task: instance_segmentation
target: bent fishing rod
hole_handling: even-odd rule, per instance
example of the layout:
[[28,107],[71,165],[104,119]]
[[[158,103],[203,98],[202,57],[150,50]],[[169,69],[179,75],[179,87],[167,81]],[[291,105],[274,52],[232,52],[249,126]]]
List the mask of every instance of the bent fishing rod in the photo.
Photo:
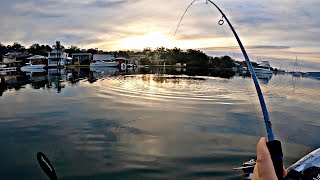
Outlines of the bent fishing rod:
[[[249,68],[255,87],[260,103],[263,114],[265,124],[267,132],[268,138],[267,146],[271,155],[276,174],[278,178],[279,179],[283,179],[283,155],[282,151],[281,142],[277,140],[275,140],[274,135],[272,130],[272,126],[267,108],[257,77],[251,62],[243,45],[239,37],[231,23],[227,17],[224,13],[215,3],[210,0],[206,0],[206,3],[210,2],[210,3],[216,7],[221,14],[222,16],[221,20],[219,20],[218,24],[223,26],[225,20],[228,24],[236,39],[244,57]],[[188,10],[191,6],[197,0],[193,0],[189,6],[188,6],[180,20],[180,21],[175,32],[175,34],[176,34],[179,27],[183,18]]]

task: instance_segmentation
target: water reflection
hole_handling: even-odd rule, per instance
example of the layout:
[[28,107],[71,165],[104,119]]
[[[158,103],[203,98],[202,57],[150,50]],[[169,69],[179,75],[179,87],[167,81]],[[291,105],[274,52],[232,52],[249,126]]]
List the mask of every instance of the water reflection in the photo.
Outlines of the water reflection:
[[[165,68],[161,67],[155,68],[128,68],[123,70],[116,68],[111,68],[107,67],[101,68],[98,67],[94,68],[85,68],[63,69],[50,69],[46,70],[42,69],[34,69],[28,72],[20,72],[18,71],[0,75],[1,79],[0,90],[0,97],[6,91],[13,88],[17,90],[25,87],[25,85],[30,84],[35,89],[45,88],[50,89],[52,88],[57,90],[57,93],[60,93],[65,86],[64,83],[76,84],[80,81],[85,79],[91,83],[95,83],[99,79],[101,79],[113,76],[123,75],[146,74],[170,74],[174,75],[203,76],[209,76],[230,78],[234,75],[233,71],[214,72],[207,69],[203,70],[195,69],[191,69],[187,71],[185,68]],[[157,77],[159,79],[154,79],[156,82],[161,81],[165,81],[165,78]]]
[[[45,88],[50,89],[52,88],[57,90],[59,94],[65,86],[65,83],[76,84],[82,80],[86,80],[90,83],[94,83],[98,80],[114,76],[124,75],[147,74],[158,74],[183,75],[188,76],[188,78],[195,76],[203,76],[227,78],[231,78],[235,76],[241,76],[244,78],[250,78],[250,73],[247,71],[236,72],[229,70],[216,71],[209,69],[197,69],[175,68],[166,68],[162,67],[150,68],[129,68],[122,70],[118,68],[104,67],[97,67],[93,68],[85,68],[63,69],[50,69],[46,70],[42,69],[35,69],[29,72],[11,72],[4,74],[0,74],[0,97],[6,91],[12,89],[18,90],[25,87],[25,85],[30,84],[35,89]],[[270,81],[273,75],[274,74],[256,74],[261,83],[267,85]],[[153,80],[156,82],[164,82],[170,79],[172,80],[176,77],[167,77],[155,76]],[[316,73],[309,73],[312,75],[306,74],[303,78],[312,78],[317,79]],[[292,77],[292,83],[293,89],[295,89],[295,85],[298,78],[293,76]],[[283,73],[279,73],[274,76],[283,76],[288,75]],[[176,79],[177,84],[180,80]]]
[[260,83],[264,84],[268,84],[268,83],[272,77],[273,74],[256,74],[258,79],[260,80]]
[[[171,177],[178,179],[240,179],[241,172],[232,171],[232,168],[255,156],[255,148],[259,137],[265,135],[264,124],[252,81],[248,76],[232,76],[232,72],[219,73],[208,70],[188,70],[160,67],[122,70],[105,68],[99,69],[82,68],[78,69],[53,69],[43,72],[21,73],[12,73],[1,77],[1,90],[6,92],[0,102],[0,143],[5,144],[0,151],[0,157],[5,166],[0,169],[2,179],[38,179],[45,178],[34,158],[37,151],[44,151],[54,164],[59,177],[66,179],[164,179]],[[291,95],[292,77],[288,74],[276,74],[262,87],[270,112],[270,116],[274,124],[274,132],[283,142],[286,166],[295,161],[308,151],[318,146],[319,140],[317,131],[319,127],[319,101],[315,101],[313,97],[319,97],[320,83],[314,79],[301,77],[296,83],[296,93]],[[25,89],[9,91],[19,86]],[[223,75],[229,78],[218,78]],[[248,95],[247,87],[251,93]]]

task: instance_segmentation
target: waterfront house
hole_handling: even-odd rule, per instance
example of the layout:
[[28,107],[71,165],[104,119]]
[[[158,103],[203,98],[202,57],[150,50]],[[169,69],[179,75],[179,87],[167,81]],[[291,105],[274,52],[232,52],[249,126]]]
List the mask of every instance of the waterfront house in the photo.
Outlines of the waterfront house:
[[12,52],[5,54],[3,57],[3,61],[2,63],[7,65],[8,66],[21,66],[27,62],[27,58],[31,56],[32,55],[27,52]]
[[3,64],[13,64],[14,63],[16,59],[11,53],[8,53],[4,55],[3,58]]
[[47,66],[48,64],[48,62],[47,57],[39,55],[35,55],[26,59],[30,61],[28,62],[33,65],[35,65],[42,64]]
[[48,67],[52,67],[65,66],[68,59],[68,53],[66,53],[61,50],[53,49],[52,51],[48,52]]
[[92,59],[92,54],[90,53],[73,53],[72,56],[72,61],[71,63],[75,65],[90,65],[90,63]]

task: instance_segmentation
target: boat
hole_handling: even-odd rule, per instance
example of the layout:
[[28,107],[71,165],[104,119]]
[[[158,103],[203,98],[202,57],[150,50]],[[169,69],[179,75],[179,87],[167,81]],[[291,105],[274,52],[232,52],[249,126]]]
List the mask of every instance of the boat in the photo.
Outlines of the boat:
[[33,72],[37,69],[39,69],[43,70],[46,65],[47,61],[47,57],[39,55],[35,55],[26,59],[30,60],[29,61],[29,63],[26,63],[26,66],[21,67],[21,71],[26,72]]
[[122,71],[126,70],[127,67],[125,63],[121,63],[120,66],[120,68]]
[[0,64],[0,68],[6,68],[7,66],[8,65],[2,64]]
[[39,73],[46,72],[46,70],[42,68],[43,69],[37,68],[33,68],[35,69],[21,69],[21,71],[27,73],[27,74],[30,73]]
[[282,70],[282,65],[281,63],[280,68],[277,69],[276,67],[275,72],[277,74],[283,74],[287,72],[283,69]]
[[291,74],[295,77],[301,77],[302,75],[302,73],[300,72],[294,72]]
[[292,75],[295,77],[301,77],[302,75],[301,68],[298,64],[297,55],[296,57],[296,61],[295,61],[293,70]]
[[138,67],[134,64],[129,63],[125,65],[127,66],[125,67],[130,68],[134,68]]
[[[320,178],[320,148],[318,148],[305,156],[292,165],[288,168],[287,169],[287,176],[283,179],[288,180],[298,180],[302,179],[313,180],[319,180]],[[242,170],[243,172],[242,179],[245,180],[251,180],[253,177],[254,168],[256,164],[256,159],[252,159],[248,161],[244,163],[243,163],[241,167],[233,168],[233,170]]]
[[118,63],[114,61],[110,60],[95,60],[90,63],[90,67],[114,67],[118,66]]
[[243,74],[247,74],[248,72],[248,68],[246,67],[242,67],[241,73]]
[[0,72],[2,73],[5,72],[11,72],[16,71],[16,67],[7,67],[3,68],[0,68]]
[[21,71],[27,72],[32,71],[36,69],[40,69],[44,70],[44,67],[47,65],[42,64],[38,64],[26,63],[26,66],[21,67]]
[[263,61],[257,66],[259,67],[254,68],[255,73],[258,74],[273,74],[273,72],[270,68],[270,63],[267,61]]
[[278,74],[282,74],[286,73],[286,71],[281,69],[279,69],[275,72]]

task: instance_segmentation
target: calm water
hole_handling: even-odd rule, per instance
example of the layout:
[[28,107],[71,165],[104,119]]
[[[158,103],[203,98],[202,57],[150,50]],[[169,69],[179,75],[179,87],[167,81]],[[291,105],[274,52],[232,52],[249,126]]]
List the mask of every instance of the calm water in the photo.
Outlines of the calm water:
[[[226,79],[212,76],[216,74],[205,71],[186,71],[182,69],[172,70],[155,69],[151,70],[144,69],[121,72],[115,69],[105,69],[92,72],[86,69],[60,72],[54,71],[21,75],[2,75],[0,89],[0,175],[1,179],[48,179],[37,164],[36,153],[42,151],[50,158],[60,179],[241,179],[241,172],[231,170],[255,156],[255,147],[260,137],[266,134],[260,108],[251,79],[237,76]],[[260,80],[270,113],[275,134],[283,143],[286,167],[302,156],[320,145],[319,117],[320,81],[312,78],[294,78],[288,74],[283,75],[275,75],[269,80]]]

